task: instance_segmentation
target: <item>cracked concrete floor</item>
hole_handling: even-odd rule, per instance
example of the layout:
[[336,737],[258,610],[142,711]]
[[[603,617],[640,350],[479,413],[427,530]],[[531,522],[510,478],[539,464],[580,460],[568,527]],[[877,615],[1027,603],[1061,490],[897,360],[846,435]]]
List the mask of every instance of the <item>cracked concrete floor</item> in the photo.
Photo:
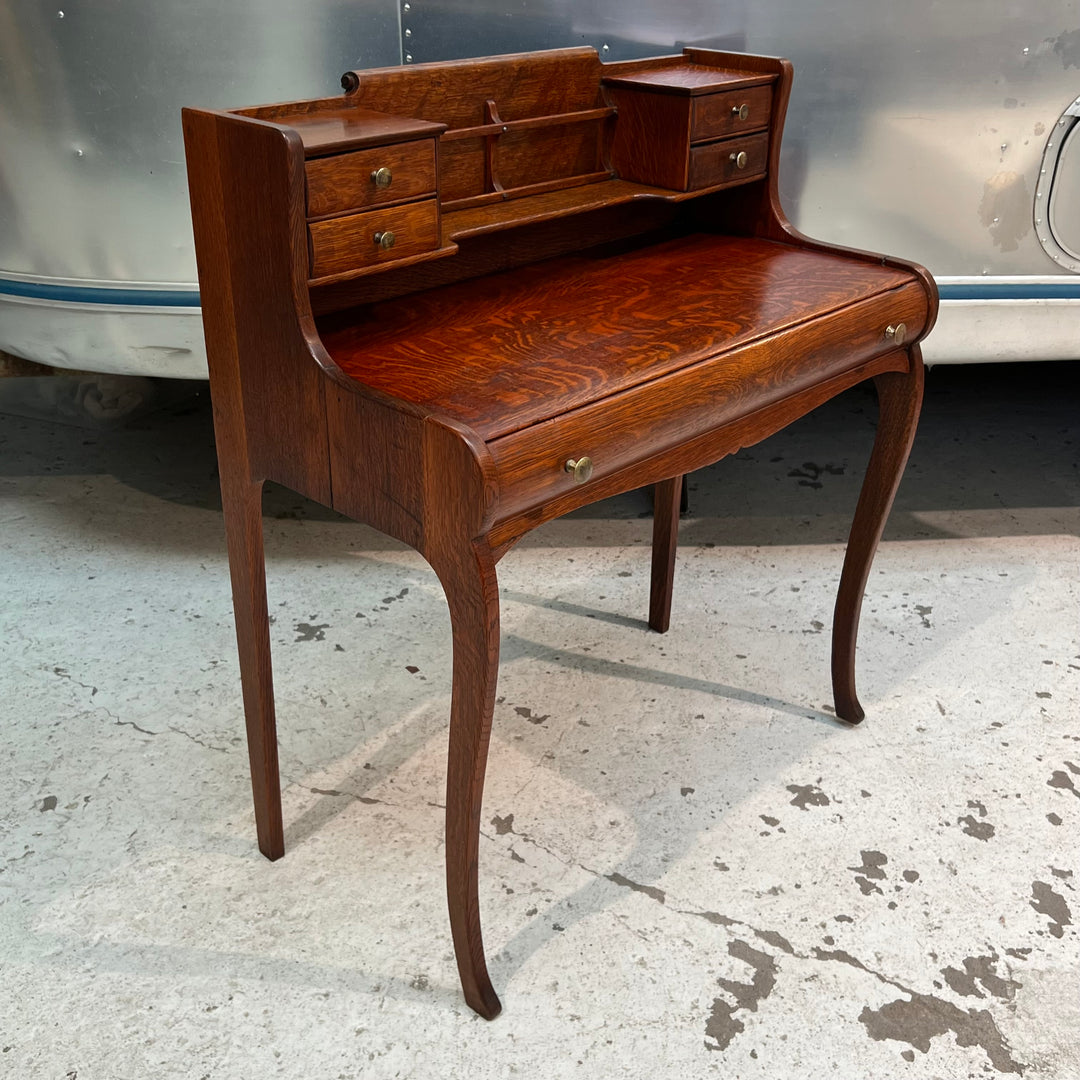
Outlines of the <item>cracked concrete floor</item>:
[[503,561],[503,660],[484,813],[481,895],[490,965],[506,1011],[489,1024],[466,1009],[457,987],[442,892],[441,809],[449,683],[447,614],[434,577],[415,554],[278,488],[268,494],[266,523],[288,854],[272,866],[255,850],[223,537],[205,393],[112,432],[6,415],[1,420],[4,759],[0,765],[0,1075],[61,1080],[456,1077],[890,1077],[1080,1077],[1077,854],[1080,819],[1080,494],[1076,365],[932,370],[922,430],[865,598],[859,672],[867,722],[849,730],[829,716],[827,648],[834,584],[875,417],[872,395],[857,389],[776,437],[692,478],[692,514],[684,519],[671,632],[647,633],[649,502],[637,492],[541,528]]

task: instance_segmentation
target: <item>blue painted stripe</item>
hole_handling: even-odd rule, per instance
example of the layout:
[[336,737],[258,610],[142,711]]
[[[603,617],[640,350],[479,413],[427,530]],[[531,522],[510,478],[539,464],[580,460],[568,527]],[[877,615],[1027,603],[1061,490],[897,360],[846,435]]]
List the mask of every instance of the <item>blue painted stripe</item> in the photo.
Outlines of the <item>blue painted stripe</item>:
[[1011,283],[997,282],[949,284],[939,284],[939,292],[942,300],[1018,300],[1041,299],[1080,299],[1080,279],[1049,283]]
[[62,285],[32,282],[0,277],[0,296],[6,295],[66,303],[114,305],[152,307],[176,307],[197,308],[201,305],[198,291],[158,289],[140,289]]
[[[0,295],[5,295],[68,303],[156,307],[174,307],[197,308],[201,305],[199,293],[191,290],[135,289],[46,284],[0,277]],[[1041,299],[1080,299],[1080,279],[1049,283],[1004,283],[1000,282],[939,284],[941,300],[1018,300]]]

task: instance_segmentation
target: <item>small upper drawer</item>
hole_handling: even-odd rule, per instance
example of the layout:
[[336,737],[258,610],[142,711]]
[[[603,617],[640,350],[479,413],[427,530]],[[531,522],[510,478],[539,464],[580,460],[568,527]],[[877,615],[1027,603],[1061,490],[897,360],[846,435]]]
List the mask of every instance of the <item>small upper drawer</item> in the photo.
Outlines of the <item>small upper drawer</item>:
[[393,207],[383,208],[311,223],[309,227],[311,250],[311,278],[318,278],[391,262],[437,248],[439,244],[438,206],[435,199]]
[[729,139],[691,147],[689,165],[687,190],[695,190],[724,183],[736,183],[761,176],[766,172],[769,132],[760,132],[746,137]]
[[772,96],[772,86],[764,85],[747,88],[697,96],[692,99],[691,126],[691,141],[699,141],[713,139],[766,127],[770,120]]
[[434,192],[436,187],[435,142],[431,138],[308,160],[306,165],[307,181],[307,217],[316,218],[402,200]]

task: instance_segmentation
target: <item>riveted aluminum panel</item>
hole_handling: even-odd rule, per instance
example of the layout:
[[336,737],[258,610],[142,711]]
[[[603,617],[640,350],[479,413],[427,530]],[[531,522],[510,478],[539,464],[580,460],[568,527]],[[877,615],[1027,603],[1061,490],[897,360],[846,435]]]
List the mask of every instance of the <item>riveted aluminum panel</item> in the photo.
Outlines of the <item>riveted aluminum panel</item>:
[[[1064,109],[1080,94],[1080,7],[1075,0],[1020,4],[1013,0],[913,0],[899,7],[856,0],[602,0],[358,0],[354,2],[251,0],[223,5],[126,0],[51,6],[0,0],[0,277],[193,290],[195,278],[178,115],[181,104],[225,107],[336,92],[339,72],[351,68],[574,45],[594,45],[606,61],[644,56],[694,44],[788,56],[797,68],[779,181],[786,209],[800,228],[823,239],[905,255],[925,263],[940,279],[963,284],[970,302],[982,281],[1030,280],[1034,299],[1047,276],[1077,277],[1042,248],[1035,230],[1035,198],[1045,146]],[[129,348],[115,318],[108,339],[120,341],[112,369],[200,374],[202,354],[134,330]],[[6,306],[0,279],[0,347],[52,363],[89,366],[65,340],[43,342],[29,305]],[[993,350],[995,297],[987,291],[976,339],[959,327],[946,357],[975,359]],[[1045,356],[1076,355],[1067,342],[1080,340],[1073,297],[1053,307],[1057,334],[1045,338]],[[1054,230],[1070,244],[1080,233],[1080,202],[1067,184],[1054,198]],[[925,350],[929,360],[951,325],[947,294],[941,319]],[[1070,141],[1066,165],[1080,154]],[[1017,317],[1003,302],[1000,319]],[[3,328],[19,323],[18,341]]]
[[224,108],[338,93],[342,70],[400,62],[400,18],[395,0],[229,0],[228,4],[199,0],[56,0],[55,4],[0,0],[0,323],[0,349],[57,366],[142,373],[197,376],[206,374],[198,306],[191,305],[196,279],[180,116],[182,106]]

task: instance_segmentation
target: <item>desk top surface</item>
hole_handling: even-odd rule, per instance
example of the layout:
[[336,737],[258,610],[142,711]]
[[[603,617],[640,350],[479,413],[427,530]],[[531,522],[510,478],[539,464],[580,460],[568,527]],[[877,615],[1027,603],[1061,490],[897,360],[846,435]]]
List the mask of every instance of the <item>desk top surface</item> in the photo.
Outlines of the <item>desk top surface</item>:
[[910,272],[756,239],[697,234],[616,253],[591,252],[554,259],[490,277],[438,288],[321,319],[318,326],[326,349],[345,373],[366,384],[467,423],[488,441],[859,301],[913,281]]

